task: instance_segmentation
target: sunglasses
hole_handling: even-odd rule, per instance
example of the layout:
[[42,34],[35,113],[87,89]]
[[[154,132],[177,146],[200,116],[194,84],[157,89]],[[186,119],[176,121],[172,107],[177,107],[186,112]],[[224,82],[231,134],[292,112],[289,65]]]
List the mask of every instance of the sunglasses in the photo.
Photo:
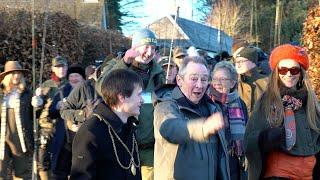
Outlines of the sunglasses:
[[301,69],[300,67],[294,67],[290,68],[284,67],[280,67],[282,68],[278,68],[278,70],[279,74],[284,75],[286,75],[289,70],[290,72],[291,75],[296,75],[300,73]]

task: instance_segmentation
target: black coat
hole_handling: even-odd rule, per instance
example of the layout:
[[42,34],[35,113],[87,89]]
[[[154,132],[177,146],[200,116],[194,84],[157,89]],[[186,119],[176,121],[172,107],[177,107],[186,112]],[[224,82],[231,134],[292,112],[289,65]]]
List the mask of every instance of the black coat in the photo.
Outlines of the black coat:
[[[28,89],[26,89],[21,93],[20,100],[20,112],[21,122],[23,133],[23,135],[25,138],[26,147],[28,152],[32,153],[32,152],[34,148],[33,126],[33,109],[31,105],[32,92]],[[3,99],[3,95],[4,97],[2,90],[0,90],[0,110],[1,108],[2,103]],[[1,117],[1,113],[0,111],[0,115]]]
[[[93,115],[87,120],[83,124],[78,131],[74,139],[72,149],[72,158],[71,179],[77,180],[102,179],[132,180],[140,180],[141,178],[140,168],[136,168],[137,175],[133,176],[130,169],[126,170],[121,167],[116,159],[115,150],[113,146],[109,131],[108,124],[110,124],[124,143],[126,144],[130,152],[132,151],[134,128],[133,123],[135,119],[130,117],[125,125],[116,114],[112,112],[108,106],[103,101],[94,108],[94,113],[99,115],[102,119],[100,120],[97,116]],[[124,166],[128,166],[131,158],[129,154],[117,139],[114,133],[111,131],[115,144],[117,153],[120,161]],[[138,165],[138,159],[136,149],[134,152],[134,162]]]
[[68,96],[62,107],[60,111],[61,117],[66,120],[76,124],[81,123],[92,114],[92,111],[96,103],[101,100],[101,99],[96,92],[94,88],[94,80],[90,79],[82,83],[73,89]]

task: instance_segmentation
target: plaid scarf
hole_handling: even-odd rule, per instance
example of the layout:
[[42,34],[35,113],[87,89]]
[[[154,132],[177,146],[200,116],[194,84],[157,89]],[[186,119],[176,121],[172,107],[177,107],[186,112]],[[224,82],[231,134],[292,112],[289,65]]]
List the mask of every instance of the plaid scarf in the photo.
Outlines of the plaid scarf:
[[18,97],[15,99],[14,110],[16,126],[21,147],[23,152],[26,152],[26,148],[25,141],[23,134],[22,126],[21,122],[20,109],[20,96],[21,94],[16,91],[13,91],[12,93],[4,95],[3,100],[2,98],[1,114],[0,133],[0,160],[2,160],[4,159],[5,147],[5,141],[7,122],[7,105],[9,96],[13,94],[13,93],[17,93]]
[[237,91],[235,89],[232,93],[226,94],[220,93],[213,88],[211,87],[209,94],[210,98],[214,101],[219,101],[222,105],[222,109],[224,113],[225,129],[226,139],[227,139],[229,143],[228,144],[229,153],[234,156],[234,155],[239,157],[242,156],[244,151],[243,144],[244,135],[247,121],[248,118],[244,112],[243,106],[241,102],[241,100]]
[[295,120],[294,111],[295,111],[302,107],[302,100],[296,98],[288,95],[284,95],[282,99],[283,104],[284,108],[284,123],[286,134],[286,148],[288,151],[292,149],[295,144],[296,140],[296,124]]

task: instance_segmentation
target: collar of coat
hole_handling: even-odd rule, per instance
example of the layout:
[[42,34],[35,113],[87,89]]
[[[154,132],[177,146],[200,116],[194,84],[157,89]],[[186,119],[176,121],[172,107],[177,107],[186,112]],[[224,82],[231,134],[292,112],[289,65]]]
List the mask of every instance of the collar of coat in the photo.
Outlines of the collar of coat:
[[172,91],[171,97],[175,100],[180,107],[185,108],[194,112],[194,108],[195,110],[200,103],[207,104],[213,104],[213,102],[206,93],[204,95],[200,101],[199,100],[199,104],[195,104],[188,99],[182,92],[180,88],[177,85]]
[[257,80],[258,79],[260,79],[265,77],[267,76],[262,75],[259,71],[258,67],[256,67],[252,69],[245,73],[240,75],[240,77],[239,81],[244,82],[253,82]]
[[129,117],[127,122],[126,124],[122,122],[120,118],[113,112],[109,106],[104,103],[106,102],[100,102],[96,107],[93,112],[103,117],[103,120],[108,121],[108,122],[117,133],[119,133],[128,125],[129,127],[133,127],[137,122],[136,118],[132,117]]

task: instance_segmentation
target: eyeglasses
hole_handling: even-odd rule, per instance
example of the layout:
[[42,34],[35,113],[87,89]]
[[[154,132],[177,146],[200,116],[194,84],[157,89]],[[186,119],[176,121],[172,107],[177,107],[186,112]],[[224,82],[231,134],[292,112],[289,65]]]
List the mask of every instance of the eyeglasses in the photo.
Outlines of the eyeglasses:
[[224,83],[231,80],[232,79],[226,78],[214,78],[213,77],[212,82],[220,82]]
[[238,61],[234,60],[234,63],[237,64],[241,64],[250,60],[246,59],[242,59],[244,60],[240,60]]
[[278,70],[279,74],[284,75],[286,75],[289,70],[290,72],[291,75],[296,75],[300,73],[301,69],[300,67],[295,67],[289,68],[285,67],[282,67],[278,68]]

